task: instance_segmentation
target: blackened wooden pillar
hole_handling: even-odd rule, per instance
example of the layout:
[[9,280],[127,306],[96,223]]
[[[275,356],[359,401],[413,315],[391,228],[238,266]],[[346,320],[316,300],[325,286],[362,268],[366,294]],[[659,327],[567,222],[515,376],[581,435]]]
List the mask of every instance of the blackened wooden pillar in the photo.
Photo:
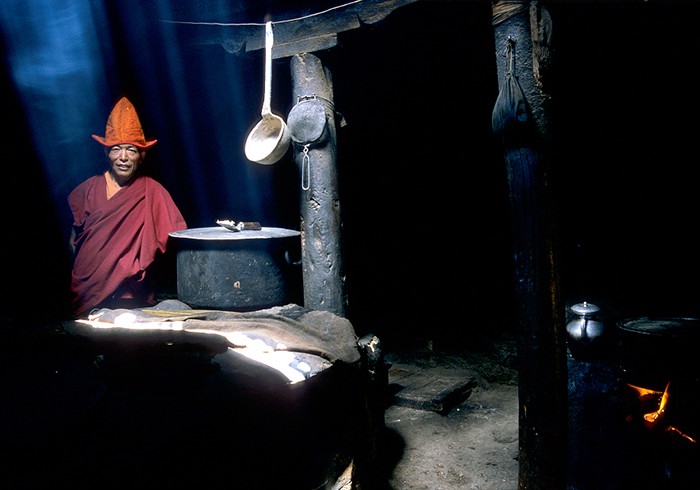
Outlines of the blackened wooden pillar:
[[[550,162],[547,96],[542,90],[546,52],[540,50],[548,32],[548,14],[535,2],[493,1],[493,19],[499,83],[503,84],[508,72],[512,68],[527,103],[529,124],[524,124],[525,130],[500,133],[509,183],[515,267],[515,306],[518,314],[519,418],[519,489],[552,490],[566,489],[567,441],[567,382],[564,313],[559,303],[552,198],[548,173]],[[513,63],[508,63],[509,44]]]
[[347,298],[341,247],[341,218],[336,165],[336,131],[332,79],[330,73],[316,56],[306,53],[293,56],[291,60],[292,96],[297,103],[290,112],[288,123],[292,135],[294,158],[300,174],[300,205],[304,306],[311,309],[329,311],[345,318]]

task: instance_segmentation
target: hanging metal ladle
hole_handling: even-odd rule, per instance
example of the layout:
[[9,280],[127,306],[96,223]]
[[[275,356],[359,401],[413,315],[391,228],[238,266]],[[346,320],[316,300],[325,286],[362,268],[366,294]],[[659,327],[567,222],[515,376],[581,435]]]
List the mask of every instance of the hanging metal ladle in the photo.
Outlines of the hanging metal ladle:
[[261,114],[262,118],[250,132],[245,143],[245,153],[247,158],[254,162],[262,164],[274,164],[283,157],[290,145],[290,133],[284,120],[271,112],[271,82],[272,60],[272,49],[274,41],[272,26],[272,22],[267,22],[265,38],[265,90]]

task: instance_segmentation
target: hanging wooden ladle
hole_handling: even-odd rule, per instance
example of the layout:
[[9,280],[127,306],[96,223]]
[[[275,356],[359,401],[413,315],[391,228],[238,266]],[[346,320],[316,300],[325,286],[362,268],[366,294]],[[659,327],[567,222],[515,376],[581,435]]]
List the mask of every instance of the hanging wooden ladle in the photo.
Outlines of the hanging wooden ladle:
[[251,161],[262,164],[273,164],[280,160],[286,152],[290,144],[290,133],[284,120],[271,112],[271,81],[273,36],[272,23],[267,21],[265,40],[265,90],[261,114],[262,118],[251,131],[246,139],[245,150],[246,157]]

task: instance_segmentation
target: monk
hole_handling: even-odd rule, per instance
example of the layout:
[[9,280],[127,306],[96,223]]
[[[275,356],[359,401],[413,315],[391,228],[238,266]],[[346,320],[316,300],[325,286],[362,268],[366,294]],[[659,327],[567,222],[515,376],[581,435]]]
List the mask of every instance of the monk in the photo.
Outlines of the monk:
[[151,306],[156,302],[156,282],[152,276],[154,263],[166,250],[170,232],[187,229],[186,222],[168,191],[154,179],[138,172],[148,150],[157,140],[146,141],[135,106],[124,96],[117,102],[108,118],[104,137],[92,134],[95,140],[104,146],[109,165],[104,173],[90,177],[71,191],[68,201],[73,217],[70,244],[74,257],[71,280],[72,310],[77,318],[99,307],[123,308]]

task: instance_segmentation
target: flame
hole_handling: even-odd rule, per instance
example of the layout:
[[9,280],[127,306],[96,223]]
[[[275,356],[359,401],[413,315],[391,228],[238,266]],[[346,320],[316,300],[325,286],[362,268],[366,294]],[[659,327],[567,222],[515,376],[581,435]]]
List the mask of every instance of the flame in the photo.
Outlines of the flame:
[[663,392],[658,391],[633,385],[628,383],[627,386],[628,386],[633,389],[639,393],[640,398],[644,397],[651,396],[661,395]]
[[[628,383],[627,386],[636,391],[641,402],[658,399],[657,409],[648,413],[644,413],[642,417],[645,427],[652,429],[663,420],[669,401],[671,397],[670,392],[671,381],[668,381],[663,392],[633,385]],[[673,425],[669,425],[664,428],[665,432],[679,436],[694,444],[698,441]]]
[[692,443],[697,443],[697,440],[696,440],[687,434],[684,433],[674,426],[669,426],[666,428],[666,432],[671,432],[680,436]]
[[658,409],[655,411],[644,414],[643,418],[646,427],[652,428],[660,421],[662,420],[664,415],[667,404],[670,397],[669,392],[670,380],[666,385],[659,402]]

